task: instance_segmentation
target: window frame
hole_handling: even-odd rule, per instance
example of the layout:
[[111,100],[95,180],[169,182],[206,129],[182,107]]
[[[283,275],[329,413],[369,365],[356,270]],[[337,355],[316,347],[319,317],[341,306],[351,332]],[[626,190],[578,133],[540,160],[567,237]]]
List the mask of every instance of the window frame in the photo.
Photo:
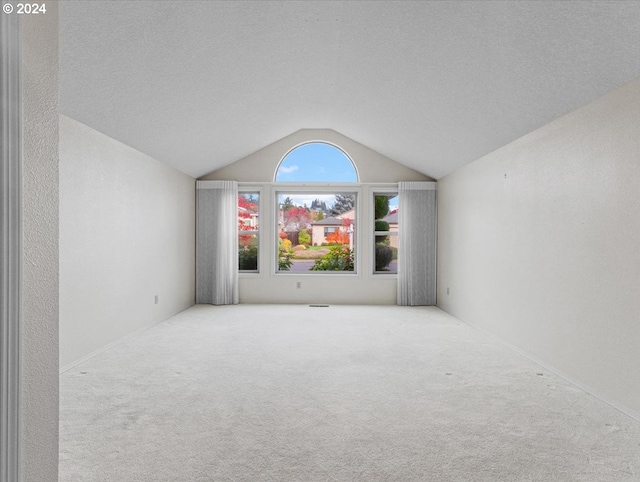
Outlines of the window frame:
[[[271,190],[271,200],[272,218],[271,227],[273,231],[270,237],[273,244],[270,248],[271,254],[271,273],[276,276],[321,276],[360,277],[362,272],[362,249],[361,240],[362,236],[359,232],[362,228],[362,185],[358,183],[272,183]],[[279,194],[292,195],[319,194],[352,194],[356,196],[354,212],[354,239],[353,243],[354,257],[354,271],[280,271],[278,264],[278,244],[277,240],[278,234],[278,198]]]
[[[376,270],[376,255],[375,250],[376,240],[376,236],[395,236],[399,242],[400,231],[399,222],[398,225],[398,231],[375,231],[375,197],[378,195],[396,194],[392,197],[399,197],[399,190],[397,185],[394,187],[380,187],[376,186],[371,188],[370,193],[370,208],[371,236],[370,242],[371,244],[371,251],[370,256],[372,275],[375,277],[397,277],[397,272],[379,271]],[[398,210],[402,209],[398,203]]]
[[279,171],[283,163],[287,158],[291,154],[300,147],[311,144],[324,144],[332,147],[341,152],[349,160],[354,171],[356,178],[355,182],[322,181],[316,182],[310,182],[308,183],[321,185],[324,184],[338,184],[342,185],[351,184],[359,184],[361,183],[359,170],[357,165],[347,151],[338,145],[325,140],[315,139],[317,140],[310,140],[299,143],[290,148],[282,157],[278,162],[272,179],[274,184],[285,184],[298,185],[307,184],[307,181],[287,181],[277,180]]
[[[263,188],[257,185],[239,184],[238,187],[238,197],[245,194],[257,194],[258,198],[258,230],[252,231],[243,231],[242,233],[248,235],[257,235],[257,270],[241,270],[238,263],[238,274],[240,277],[261,275],[262,253],[264,253],[263,239],[265,236],[261,233],[263,230],[263,222],[264,204]],[[239,237],[241,236],[241,231],[237,228],[237,245],[239,250]]]

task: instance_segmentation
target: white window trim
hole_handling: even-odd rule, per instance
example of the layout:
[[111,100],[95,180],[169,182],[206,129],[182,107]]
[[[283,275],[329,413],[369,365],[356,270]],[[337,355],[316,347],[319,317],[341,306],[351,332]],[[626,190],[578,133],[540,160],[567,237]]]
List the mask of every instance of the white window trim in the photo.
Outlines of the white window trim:
[[[247,234],[258,234],[258,267],[257,271],[242,271],[238,269],[238,277],[259,277],[262,273],[261,264],[262,266],[262,258],[265,252],[264,247],[263,216],[264,209],[263,200],[264,200],[262,183],[258,184],[238,183],[238,195],[243,194],[255,193],[259,195],[258,214],[258,231],[246,231]],[[239,237],[240,233],[238,229],[237,237]]]
[[[271,273],[277,276],[285,276],[360,277],[362,272],[362,231],[363,227],[362,222],[362,203],[363,189],[361,183],[271,183],[271,226],[273,231],[270,238],[273,244],[271,248]],[[355,260],[353,272],[324,272],[320,271],[298,272],[278,271],[278,247],[275,241],[278,231],[278,214],[277,197],[279,193],[296,195],[310,193],[327,194],[352,193],[356,194],[355,218],[356,222],[355,238],[354,242]]]
[[391,278],[397,278],[397,273],[380,271],[376,271],[375,266],[375,236],[380,235],[395,235],[399,240],[400,233],[398,232],[384,231],[374,231],[375,223],[375,203],[374,199],[377,194],[394,194],[398,195],[398,187],[397,183],[394,185],[376,186],[372,186],[369,193],[370,213],[371,231],[372,233],[370,258],[372,275],[377,278],[382,278],[386,277]]
[[[288,150],[280,160],[277,165],[273,177],[274,183],[277,183],[276,179],[281,166],[284,160],[295,150],[304,145],[311,144],[320,143],[329,145],[337,149],[343,153],[351,163],[353,167],[356,174],[357,184],[360,184],[360,174],[357,165],[353,159],[345,149],[334,143],[329,141],[320,139],[314,140],[308,140],[297,144]],[[287,184],[301,184],[297,182],[289,183],[287,182]]]
[[[373,245],[374,227],[374,195],[378,193],[398,193],[398,183],[300,183],[250,182],[240,182],[238,186],[239,192],[256,192],[260,194],[259,272],[239,272],[239,278],[249,278],[254,279],[275,277],[310,276],[333,277],[337,278],[354,277],[385,279],[397,279],[397,273],[375,272],[375,253]],[[355,244],[356,254],[355,271],[335,273],[327,272],[283,272],[277,270],[277,253],[274,245],[277,225],[277,215],[276,196],[277,192],[305,193],[314,192],[334,194],[341,191],[353,192],[357,194],[356,216],[357,220],[357,227]]]

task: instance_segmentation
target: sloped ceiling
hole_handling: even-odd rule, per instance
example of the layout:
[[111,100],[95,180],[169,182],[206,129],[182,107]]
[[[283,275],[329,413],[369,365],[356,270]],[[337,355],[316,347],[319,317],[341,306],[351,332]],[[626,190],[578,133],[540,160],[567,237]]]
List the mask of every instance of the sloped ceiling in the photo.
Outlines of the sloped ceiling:
[[301,128],[331,128],[403,164],[436,179],[640,76],[640,2],[450,1],[438,2],[250,1],[65,1],[61,2],[61,113],[196,177],[225,166]]

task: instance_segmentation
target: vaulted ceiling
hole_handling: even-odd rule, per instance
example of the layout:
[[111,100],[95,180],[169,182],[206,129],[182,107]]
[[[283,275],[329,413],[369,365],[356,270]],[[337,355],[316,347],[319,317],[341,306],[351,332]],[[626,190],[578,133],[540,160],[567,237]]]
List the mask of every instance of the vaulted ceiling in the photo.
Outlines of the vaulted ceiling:
[[61,1],[60,78],[62,113],[195,177],[231,163],[301,128],[331,128],[419,172],[438,178],[640,76],[640,2],[634,1],[483,1],[375,1]]

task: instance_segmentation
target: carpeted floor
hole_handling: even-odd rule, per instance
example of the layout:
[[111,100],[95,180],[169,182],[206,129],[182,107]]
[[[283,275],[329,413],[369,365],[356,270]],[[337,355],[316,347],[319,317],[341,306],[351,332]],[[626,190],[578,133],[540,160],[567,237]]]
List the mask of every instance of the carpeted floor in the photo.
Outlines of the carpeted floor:
[[433,307],[335,306],[324,308],[284,305],[246,305],[218,307],[200,305],[194,307],[102,353],[61,375],[60,482],[315,481],[640,481],[640,424],[438,309]]

